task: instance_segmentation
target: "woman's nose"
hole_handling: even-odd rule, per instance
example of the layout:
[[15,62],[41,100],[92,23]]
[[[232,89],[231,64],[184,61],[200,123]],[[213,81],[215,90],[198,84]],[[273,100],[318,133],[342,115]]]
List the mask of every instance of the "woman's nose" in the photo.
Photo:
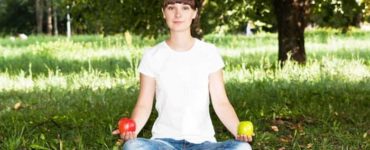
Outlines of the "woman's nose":
[[179,18],[180,16],[181,18],[181,11],[182,10],[176,9],[175,13],[175,17]]

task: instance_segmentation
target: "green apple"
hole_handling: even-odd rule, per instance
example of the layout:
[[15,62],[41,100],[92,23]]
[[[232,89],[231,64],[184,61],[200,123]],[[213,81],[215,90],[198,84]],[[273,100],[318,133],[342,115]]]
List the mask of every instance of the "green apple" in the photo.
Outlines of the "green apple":
[[253,125],[251,121],[243,121],[239,123],[238,128],[238,135],[243,135],[252,136],[253,134]]

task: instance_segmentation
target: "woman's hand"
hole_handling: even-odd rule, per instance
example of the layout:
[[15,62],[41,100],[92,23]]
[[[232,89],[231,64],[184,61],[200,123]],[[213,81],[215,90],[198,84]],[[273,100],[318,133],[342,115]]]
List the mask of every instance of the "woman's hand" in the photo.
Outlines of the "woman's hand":
[[253,140],[253,136],[255,135],[250,136],[244,135],[237,135],[236,138],[236,140],[244,142],[252,142]]
[[115,130],[111,133],[114,135],[115,135],[119,134],[121,139],[125,141],[132,140],[130,139],[134,139],[138,136],[133,132],[128,132],[120,133],[118,129],[116,130]]

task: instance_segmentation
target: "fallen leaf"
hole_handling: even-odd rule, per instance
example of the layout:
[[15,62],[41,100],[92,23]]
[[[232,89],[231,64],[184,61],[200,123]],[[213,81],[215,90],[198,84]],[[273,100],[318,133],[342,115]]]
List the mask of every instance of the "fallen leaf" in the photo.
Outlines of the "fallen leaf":
[[17,110],[21,108],[22,103],[20,102],[19,102],[14,105],[14,109]]
[[280,138],[279,140],[284,143],[289,143],[289,140],[285,138]]
[[304,128],[301,122],[300,122],[296,124],[292,124],[288,125],[288,129],[289,128],[292,130],[298,130],[299,132],[303,132],[304,130]]
[[278,132],[279,130],[277,126],[271,126],[271,128],[274,132]]
[[313,145],[314,144],[310,143],[308,144],[307,144],[306,148],[309,149],[311,149]]
[[280,141],[284,143],[290,143],[288,142],[292,141],[293,137],[290,135],[286,136],[283,136],[279,138]]
[[284,123],[285,122],[281,119],[276,119],[274,122],[274,124],[279,125],[283,125]]
[[285,147],[282,147],[277,150],[285,150]]

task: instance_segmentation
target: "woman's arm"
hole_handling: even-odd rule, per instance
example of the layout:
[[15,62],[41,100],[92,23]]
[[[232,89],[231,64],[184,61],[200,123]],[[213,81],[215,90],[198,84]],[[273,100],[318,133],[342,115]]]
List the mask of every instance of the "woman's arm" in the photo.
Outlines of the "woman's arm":
[[120,134],[120,135],[123,140],[127,141],[127,140],[135,138],[145,125],[151,113],[153,104],[155,92],[155,88],[156,84],[154,78],[147,76],[143,74],[140,74],[140,91],[138,99],[132,113],[131,118],[135,121],[136,125],[136,129],[135,133],[130,132],[126,133],[121,133],[117,130],[113,131],[113,134]]
[[209,75],[209,86],[212,102],[213,107],[217,115],[221,121],[229,131],[230,132],[239,140],[248,142],[252,141],[252,137],[241,136],[237,135],[237,130],[239,122],[239,120],[236,113],[227,96],[224,84],[223,76],[223,72],[222,69],[221,69]]
[[224,85],[223,77],[223,73],[222,70],[219,70],[209,75],[209,86],[211,97],[213,107],[217,115],[221,121],[230,132],[235,136],[237,135],[237,127],[239,123],[239,120],[234,109],[230,103],[227,96]]
[[147,76],[143,74],[140,74],[140,93],[134,109],[132,113],[131,118],[135,121],[136,125],[136,134],[138,134],[144,126],[147,121],[148,121],[150,114],[152,111],[154,97],[155,91],[155,82],[154,78]]
[[136,122],[136,134],[138,134],[144,126],[149,118],[152,111],[153,101],[154,101],[155,89],[156,84],[154,78],[141,74],[140,75],[140,91],[138,99],[132,113],[131,118],[132,119]]

